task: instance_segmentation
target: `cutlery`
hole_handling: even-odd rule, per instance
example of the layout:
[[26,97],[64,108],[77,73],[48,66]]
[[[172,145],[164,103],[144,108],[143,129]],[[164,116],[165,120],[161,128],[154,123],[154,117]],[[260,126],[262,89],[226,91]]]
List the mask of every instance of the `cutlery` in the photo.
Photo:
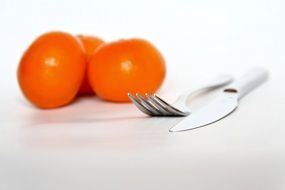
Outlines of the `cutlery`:
[[152,116],[188,116],[191,112],[191,111],[187,106],[187,102],[188,98],[202,92],[209,91],[213,90],[226,85],[232,82],[233,81],[233,77],[229,75],[221,75],[207,84],[199,88],[196,88],[196,90],[192,91],[191,90],[184,93],[177,99],[173,105],[170,104],[155,94],[154,95],[150,95],[146,93],[145,96],[139,94],[133,95],[131,93],[127,93],[131,101],[135,104],[138,109],[147,115]]
[[231,113],[237,108],[239,100],[255,88],[263,83],[268,77],[268,71],[262,68],[253,68],[240,78],[228,87],[224,88],[218,96],[211,102],[190,116],[186,118],[170,129],[170,132],[175,132],[188,130],[197,128],[205,126],[220,120],[225,117]]

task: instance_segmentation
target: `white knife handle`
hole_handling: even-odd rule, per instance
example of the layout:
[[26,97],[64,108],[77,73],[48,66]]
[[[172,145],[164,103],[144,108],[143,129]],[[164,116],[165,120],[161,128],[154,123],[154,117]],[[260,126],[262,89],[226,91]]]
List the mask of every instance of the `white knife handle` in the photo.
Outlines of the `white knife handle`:
[[235,82],[228,87],[223,90],[226,92],[237,92],[238,94],[239,99],[240,99],[251,91],[258,86],[264,82],[268,78],[268,74],[269,75],[267,70],[263,68],[253,68],[245,74]]

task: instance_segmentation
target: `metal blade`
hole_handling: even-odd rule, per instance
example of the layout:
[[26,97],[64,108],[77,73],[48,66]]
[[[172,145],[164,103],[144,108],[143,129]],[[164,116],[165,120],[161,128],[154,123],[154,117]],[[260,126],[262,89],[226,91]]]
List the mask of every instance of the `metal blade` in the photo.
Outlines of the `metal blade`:
[[171,132],[175,132],[189,130],[197,128],[202,127],[215,122],[225,117],[234,111],[238,105],[238,94],[233,92],[222,92],[218,97],[207,105],[196,112],[192,113],[191,115],[187,117],[175,126],[170,129]]

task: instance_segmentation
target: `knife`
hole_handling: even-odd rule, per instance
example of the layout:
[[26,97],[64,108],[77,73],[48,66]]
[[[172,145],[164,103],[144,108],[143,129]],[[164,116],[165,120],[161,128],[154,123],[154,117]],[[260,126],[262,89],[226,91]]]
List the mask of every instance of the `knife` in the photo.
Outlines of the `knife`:
[[196,112],[187,117],[169,130],[171,132],[176,132],[189,130],[205,126],[220,120],[227,116],[235,110],[238,106],[239,100],[255,88],[261,84],[267,79],[269,74],[267,70],[263,68],[253,68],[250,70],[230,86],[223,89],[213,101]]

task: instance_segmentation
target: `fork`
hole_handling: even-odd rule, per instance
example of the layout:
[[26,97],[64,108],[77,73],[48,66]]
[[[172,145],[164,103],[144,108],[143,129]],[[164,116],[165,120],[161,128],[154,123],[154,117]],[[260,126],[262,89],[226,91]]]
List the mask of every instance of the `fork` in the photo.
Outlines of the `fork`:
[[168,117],[172,116],[177,117],[181,117],[188,116],[191,112],[187,105],[187,102],[190,97],[192,97],[197,94],[203,92],[211,91],[218,88],[222,87],[232,82],[233,81],[233,77],[229,75],[221,75],[216,78],[207,84],[199,88],[193,88],[196,90],[191,90],[187,91],[178,97],[178,98],[172,105],[168,103],[164,100],[155,94],[151,95],[150,96],[147,92],[143,95],[137,93],[134,95],[128,92],[128,96],[133,103],[134,103],[137,108],[145,114],[151,116],[161,116]]

